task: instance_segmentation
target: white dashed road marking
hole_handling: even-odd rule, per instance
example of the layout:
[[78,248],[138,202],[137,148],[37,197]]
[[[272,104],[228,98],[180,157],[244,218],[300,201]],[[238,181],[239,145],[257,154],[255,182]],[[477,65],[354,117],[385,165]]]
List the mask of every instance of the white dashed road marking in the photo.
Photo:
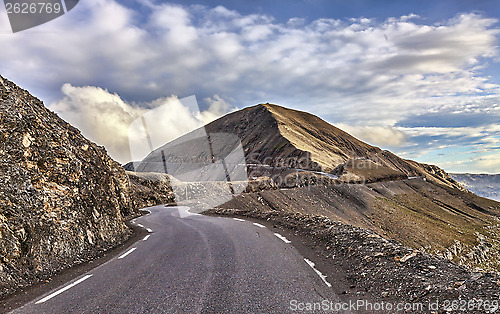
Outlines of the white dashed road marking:
[[237,221],[240,221],[244,222],[245,220],[237,218],[232,218]]
[[118,259],[122,259],[137,249],[135,248],[133,248],[131,249],[119,257],[118,258]]
[[153,231],[152,229],[148,228],[145,229],[150,233],[154,232]]
[[143,228],[145,227],[141,224],[138,224],[139,227]]
[[92,274],[85,276],[69,285],[47,296],[41,299],[34,304],[38,304],[43,303],[52,298],[75,286],[89,278],[93,276]]
[[285,237],[278,233],[275,233],[273,234],[284,242],[286,243],[290,243],[292,242]]
[[143,241],[147,241],[150,236],[151,235],[146,235],[143,239]]
[[261,228],[265,228],[265,226],[258,223],[253,223],[254,225],[260,227]]
[[306,262],[318,275],[328,287],[332,287],[332,285],[326,280],[326,276],[321,273],[320,271],[315,268],[315,264],[311,261],[305,258],[304,259]]

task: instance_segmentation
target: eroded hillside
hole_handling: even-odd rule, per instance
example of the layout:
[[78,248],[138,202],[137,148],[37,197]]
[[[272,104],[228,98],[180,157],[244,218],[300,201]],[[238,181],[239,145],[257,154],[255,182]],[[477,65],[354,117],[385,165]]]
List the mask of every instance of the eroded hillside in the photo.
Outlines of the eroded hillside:
[[[249,177],[270,177],[280,189],[240,195],[223,205],[223,208],[272,210],[321,215],[359,227],[370,229],[386,237],[397,240],[414,248],[441,255],[461,264],[491,270],[500,270],[500,263],[497,258],[500,254],[499,203],[481,198],[467,191],[444,171],[438,167],[400,158],[392,153],[365,143],[311,114],[269,104],[261,104],[228,114],[208,124],[205,128],[207,134],[230,134],[238,137],[243,149]],[[174,164],[181,155],[187,165],[203,161],[210,164],[211,160],[207,149],[201,149],[203,137],[195,137],[197,130],[162,146],[145,158],[141,163],[142,171],[149,169],[163,169],[163,164]],[[234,145],[218,145],[216,156],[229,153]],[[225,177],[215,178],[205,175],[206,180],[225,180]]]

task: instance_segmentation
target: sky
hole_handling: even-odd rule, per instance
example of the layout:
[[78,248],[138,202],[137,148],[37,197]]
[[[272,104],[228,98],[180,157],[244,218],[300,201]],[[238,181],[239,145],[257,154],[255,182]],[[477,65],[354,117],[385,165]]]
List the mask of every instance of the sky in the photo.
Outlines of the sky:
[[[496,1],[394,1],[276,0],[228,1],[82,0],[73,10],[55,20],[31,29],[12,34],[4,7],[0,11],[0,44],[2,55],[0,74],[16,83],[44,101],[46,106],[80,129],[84,135],[106,148],[112,157],[123,163],[131,159],[128,134],[129,124],[149,110],[160,107],[171,108],[158,116],[167,137],[171,139],[229,112],[259,103],[269,102],[312,113],[366,142],[391,151],[404,158],[437,165],[449,172],[500,173],[500,7]],[[177,100],[195,95],[200,111],[191,110]]]

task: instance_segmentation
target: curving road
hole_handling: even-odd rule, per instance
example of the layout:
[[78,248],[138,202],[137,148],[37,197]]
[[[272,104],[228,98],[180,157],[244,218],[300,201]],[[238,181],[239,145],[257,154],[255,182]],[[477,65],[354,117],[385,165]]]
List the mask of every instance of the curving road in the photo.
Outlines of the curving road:
[[339,301],[329,287],[328,278],[324,279],[311,262],[303,258],[284,236],[273,233],[262,225],[239,219],[212,217],[190,214],[185,207],[171,207],[157,206],[149,208],[150,214],[136,219],[135,223],[147,229],[150,233],[113,259],[85,274],[13,311],[13,313],[222,313],[282,313],[291,312],[291,302],[304,302]]

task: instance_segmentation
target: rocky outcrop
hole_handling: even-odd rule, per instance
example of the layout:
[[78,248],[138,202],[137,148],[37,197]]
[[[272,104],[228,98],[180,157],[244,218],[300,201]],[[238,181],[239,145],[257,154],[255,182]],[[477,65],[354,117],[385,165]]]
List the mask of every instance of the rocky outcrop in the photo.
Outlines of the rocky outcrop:
[[123,219],[135,213],[130,198],[129,181],[122,167],[108,156],[105,149],[84,138],[78,130],[44,107],[42,102],[8,80],[0,78],[0,296],[44,278],[62,269],[89,259],[125,240],[131,234]]
[[[229,183],[220,181],[192,182],[180,182],[169,174],[125,171],[129,178],[131,190],[131,200],[135,208],[143,208],[163,204],[182,204],[187,201],[192,207],[192,211],[202,210],[213,207],[213,200],[224,196],[229,192],[228,185],[232,186],[234,189],[241,190],[247,193],[257,192],[267,190],[273,190],[278,188],[272,179],[265,177],[261,177],[243,182],[233,182]],[[232,198],[231,194],[227,195],[228,199]]]
[[[226,115],[206,125],[203,131],[209,134],[229,134],[240,141],[250,176],[269,176],[278,181],[290,173],[290,169],[306,170],[316,172],[323,172],[338,175],[343,182],[373,182],[414,177],[422,177],[431,182],[462,190],[464,189],[445,172],[436,166],[422,164],[409,160],[405,160],[389,152],[363,142],[312,114],[266,103],[246,108]],[[185,168],[187,164],[209,163],[210,159],[203,144],[208,138],[196,136],[201,130],[195,130],[151,152],[139,165],[135,171],[146,172],[162,172],[180,162]],[[234,145],[229,136],[227,142],[217,146],[221,156],[227,155]],[[206,176],[205,180],[216,180],[215,178]],[[128,169],[132,169],[132,164],[125,165]]]

